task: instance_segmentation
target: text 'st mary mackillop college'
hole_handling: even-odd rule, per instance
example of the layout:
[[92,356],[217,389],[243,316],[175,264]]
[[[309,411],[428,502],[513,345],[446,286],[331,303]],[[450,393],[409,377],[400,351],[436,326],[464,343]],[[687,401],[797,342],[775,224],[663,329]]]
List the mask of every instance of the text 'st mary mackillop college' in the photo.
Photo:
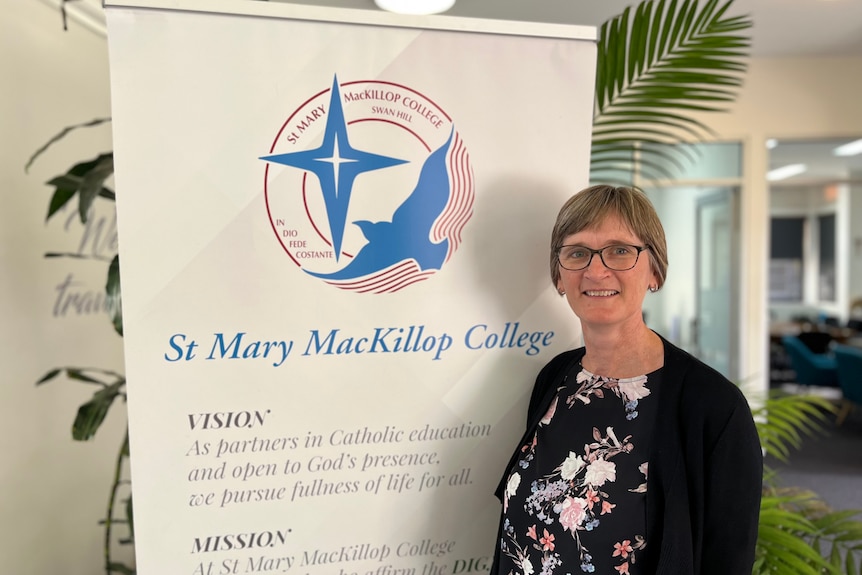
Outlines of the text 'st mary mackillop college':
[[492,493],[523,425],[525,402],[538,369],[557,353],[580,342],[548,277],[548,237],[557,209],[587,178],[595,54],[595,29],[435,17],[416,19],[365,10],[349,10],[236,0],[107,2],[137,568],[141,575],[226,575],[256,573],[327,575],[451,575],[488,571],[500,508]]

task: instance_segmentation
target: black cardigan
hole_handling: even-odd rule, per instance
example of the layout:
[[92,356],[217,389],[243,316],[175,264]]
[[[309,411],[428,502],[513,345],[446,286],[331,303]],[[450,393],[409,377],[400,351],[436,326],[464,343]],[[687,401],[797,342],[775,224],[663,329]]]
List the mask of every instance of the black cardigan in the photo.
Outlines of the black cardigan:
[[[754,559],[762,486],[762,451],[749,405],[739,389],[718,372],[662,338],[664,345],[664,368],[658,392],[658,411],[649,460],[647,499],[647,546],[640,559],[646,567],[645,572],[657,575],[751,575]],[[529,441],[567,374],[583,357],[586,349],[580,348],[557,355],[539,373],[529,404],[527,428],[519,446]],[[517,454],[517,449],[509,462],[495,494],[501,500],[506,481]],[[496,575],[500,549],[499,532],[491,574]]]

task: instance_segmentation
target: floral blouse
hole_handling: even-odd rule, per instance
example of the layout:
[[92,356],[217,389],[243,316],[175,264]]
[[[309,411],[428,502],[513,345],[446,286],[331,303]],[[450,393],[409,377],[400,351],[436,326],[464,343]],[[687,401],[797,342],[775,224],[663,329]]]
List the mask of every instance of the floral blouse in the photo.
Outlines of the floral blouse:
[[661,370],[634,378],[618,379],[595,375],[582,368],[575,378],[568,376],[539,424],[531,442],[521,447],[517,462],[509,475],[504,495],[500,569],[496,575],[574,575],[580,573],[594,573],[598,575],[639,575],[638,555],[645,548],[647,459],[655,415],[650,389],[659,383]]

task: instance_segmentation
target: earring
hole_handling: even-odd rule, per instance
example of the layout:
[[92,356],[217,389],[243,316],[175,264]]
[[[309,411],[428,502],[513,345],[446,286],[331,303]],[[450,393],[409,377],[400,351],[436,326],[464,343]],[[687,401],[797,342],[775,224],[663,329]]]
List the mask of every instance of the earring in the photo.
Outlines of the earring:
[[558,292],[560,296],[564,296],[566,294],[565,290],[559,290],[559,292]]
[[658,287],[656,286],[649,286],[648,288],[651,293],[654,293],[658,291]]

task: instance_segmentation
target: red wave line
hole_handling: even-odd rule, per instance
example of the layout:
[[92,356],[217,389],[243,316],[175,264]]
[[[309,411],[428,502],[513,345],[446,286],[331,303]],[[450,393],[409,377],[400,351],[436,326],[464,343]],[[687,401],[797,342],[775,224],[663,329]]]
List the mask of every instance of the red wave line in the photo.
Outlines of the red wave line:
[[377,293],[390,293],[401,290],[405,287],[426,279],[435,273],[434,271],[420,271],[417,267],[414,273],[399,279],[398,283],[388,288],[384,291],[376,292]]
[[412,273],[416,267],[415,263],[409,261],[402,262],[385,270],[373,276],[363,278],[359,281],[351,282],[337,282],[333,285],[362,293],[381,289],[381,286],[385,286],[401,277],[405,277]]
[[474,198],[471,175],[472,171],[469,166],[469,156],[459,136],[453,145],[450,155],[450,172],[452,180],[452,192],[444,214],[438,222],[436,233],[441,233],[450,240],[449,249],[446,257],[447,261],[461,243],[461,232],[472,214],[472,207]]
[[413,262],[407,262],[409,265],[402,271],[397,272],[393,269],[383,278],[379,281],[368,285],[368,290],[374,289],[376,293],[381,293],[380,290],[388,291],[387,287],[405,278],[409,277],[418,270],[418,266]]
[[450,184],[450,196],[442,214],[435,224],[434,233],[437,241],[443,238],[448,237],[452,219],[455,214],[458,199],[462,192],[459,183],[460,179],[457,173],[456,165],[453,161],[457,155],[459,150],[463,147],[463,143],[457,133],[455,139],[450,149],[447,158],[447,164],[449,168]]
[[395,266],[376,276],[376,281],[367,281],[371,278],[365,278],[359,282],[327,282],[342,289],[346,289],[360,293],[393,293],[420,281],[424,281],[434,274],[436,270],[432,271],[421,271],[413,260]]
[[408,261],[400,262],[394,266],[383,270],[378,271],[375,275],[367,276],[358,279],[344,280],[326,280],[327,283],[341,287],[345,289],[355,289],[367,286],[383,279],[390,273],[401,268],[409,269],[412,264]]
[[429,279],[432,274],[428,273],[420,276],[417,276],[411,279],[411,281],[404,283],[398,287],[391,290],[390,289],[390,293],[393,293],[417,283]]
[[[453,227],[453,236],[457,238],[458,245],[461,241],[461,234],[466,224],[472,216],[475,199],[475,194],[466,194],[462,199],[464,204],[461,210],[459,210],[458,218]],[[464,177],[465,182],[464,189],[474,190],[474,183],[473,172],[469,162],[469,153],[465,150],[463,150],[461,161],[463,168],[459,169],[459,173]]]
[[451,231],[453,222],[457,220],[457,213],[459,209],[460,200],[463,195],[464,191],[461,184],[461,179],[456,161],[461,149],[463,149],[463,143],[461,139],[457,138],[453,145],[449,159],[451,187],[451,192],[444,218],[441,222],[440,229],[441,233],[449,239],[446,261],[450,259],[458,247],[456,243],[452,241],[453,239]]
[[372,284],[361,290],[356,290],[362,293],[389,293],[401,289],[406,282],[410,282],[417,274],[421,273],[416,265],[412,265],[411,268],[404,273],[396,275],[395,274],[383,281]]

